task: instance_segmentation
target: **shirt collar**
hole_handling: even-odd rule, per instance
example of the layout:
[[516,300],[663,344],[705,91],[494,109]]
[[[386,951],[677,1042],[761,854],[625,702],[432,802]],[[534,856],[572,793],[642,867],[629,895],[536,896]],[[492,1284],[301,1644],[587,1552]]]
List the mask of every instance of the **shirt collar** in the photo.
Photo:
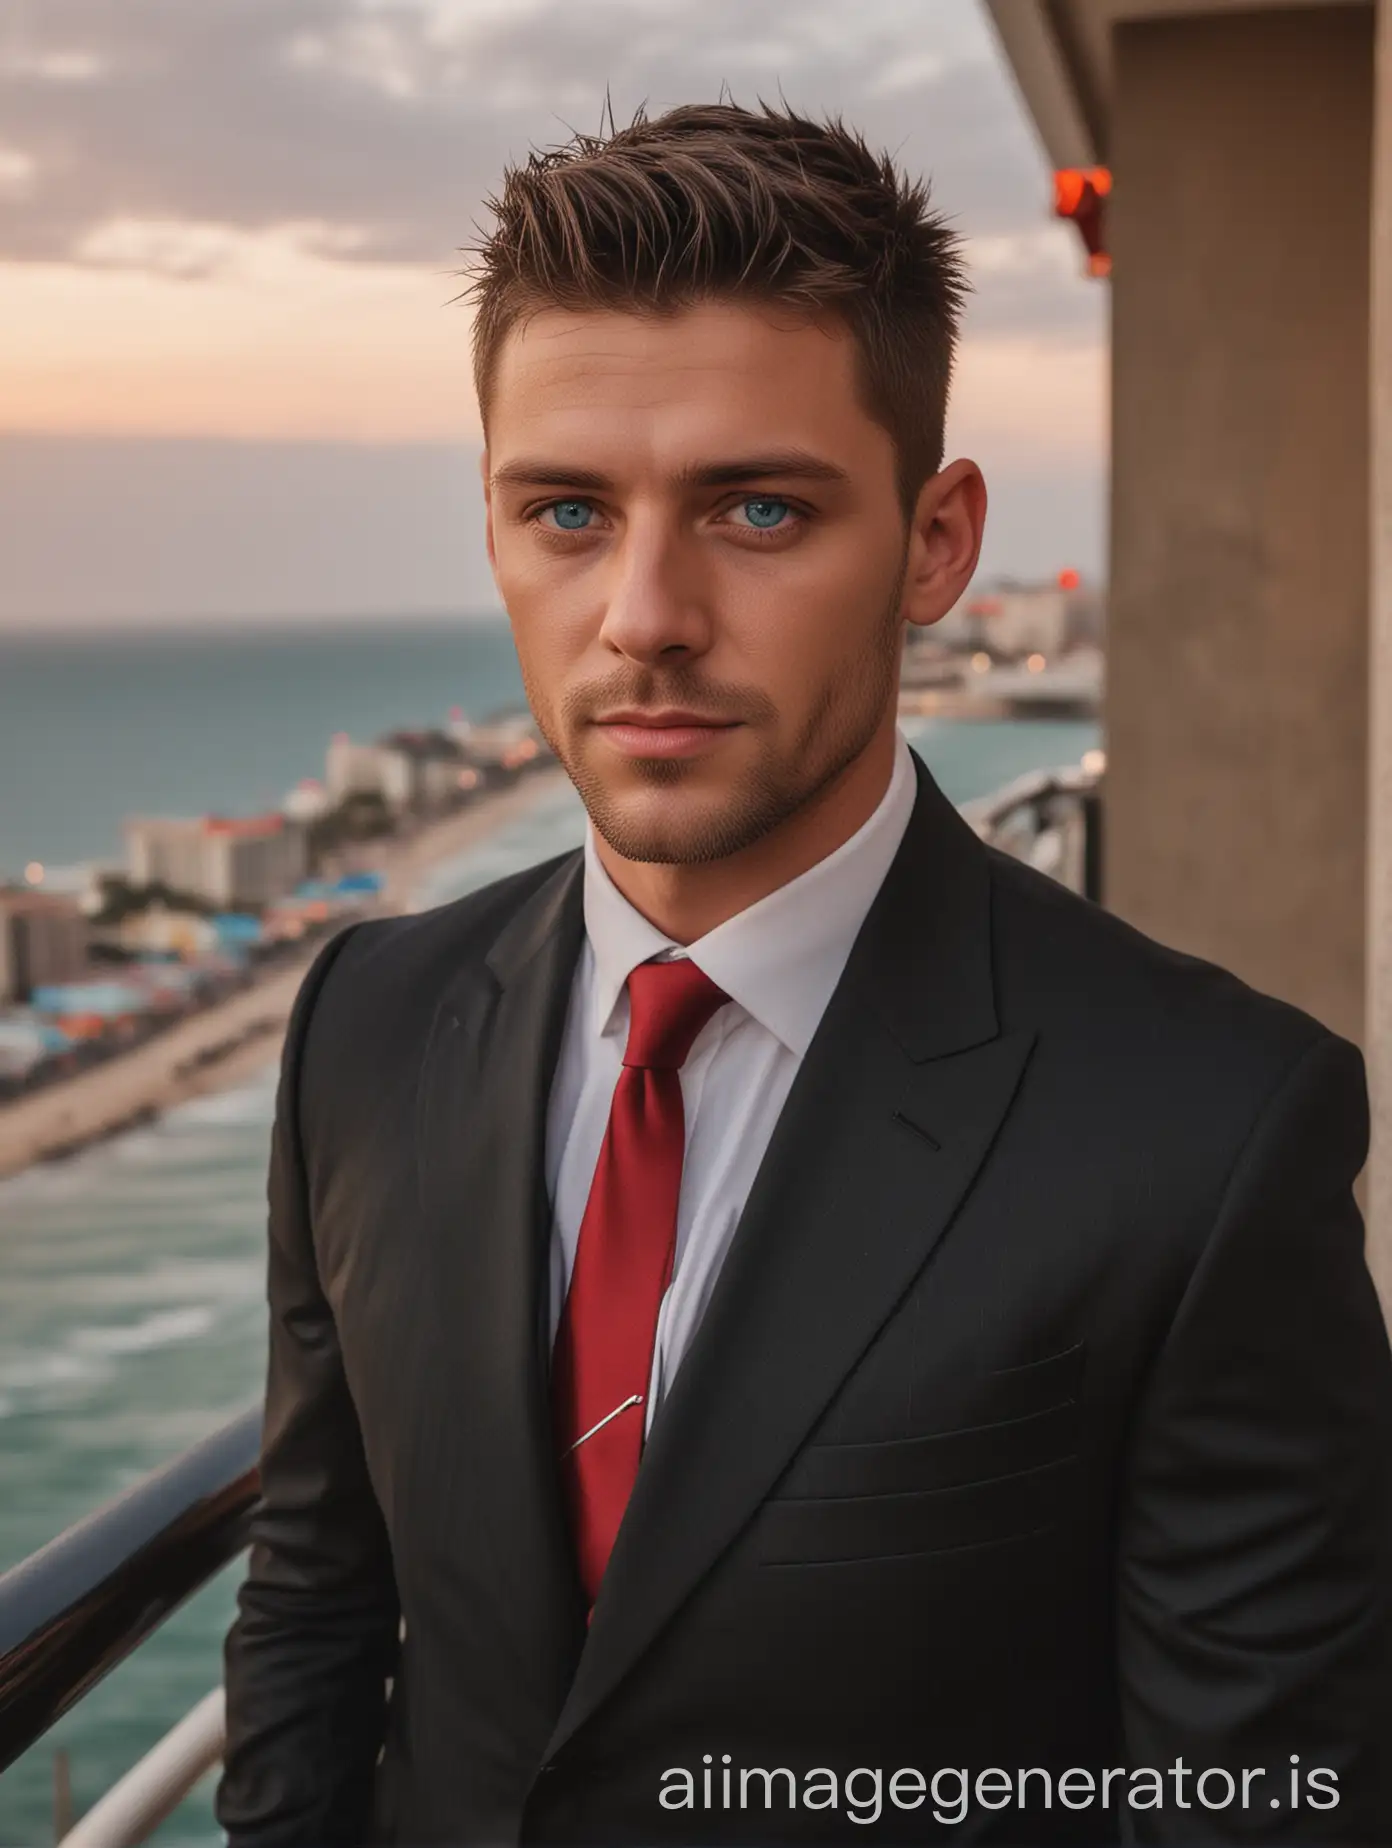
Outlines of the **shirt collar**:
[[595,969],[595,1010],[591,1017],[601,1034],[608,1029],[630,973],[643,962],[665,953],[684,954],[797,1057],[803,1057],[844,967],[855,939],[902,841],[917,794],[912,756],[902,733],[896,733],[894,767],[884,798],[858,831],[820,862],[683,949],[637,912],[613,883],[598,856],[592,827],[587,828],[584,856],[584,916]]

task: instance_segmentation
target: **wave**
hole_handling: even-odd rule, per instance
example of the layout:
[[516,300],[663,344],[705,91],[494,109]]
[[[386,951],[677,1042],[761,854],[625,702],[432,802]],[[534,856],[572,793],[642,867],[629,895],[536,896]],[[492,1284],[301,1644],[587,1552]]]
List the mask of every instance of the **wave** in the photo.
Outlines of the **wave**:
[[229,1089],[204,1095],[178,1105],[168,1113],[165,1122],[169,1129],[177,1131],[187,1126],[244,1127],[260,1127],[271,1122],[279,1063],[273,1059],[247,1081]]
[[153,1312],[134,1324],[91,1327],[75,1330],[69,1338],[71,1345],[81,1353],[109,1356],[143,1353],[200,1337],[213,1327],[217,1318],[212,1308],[200,1305]]
[[16,1415],[25,1398],[43,1400],[52,1389],[91,1388],[112,1379],[119,1360],[199,1340],[215,1326],[219,1315],[207,1305],[189,1305],[176,1309],[155,1311],[133,1323],[89,1325],[70,1330],[59,1345],[16,1355],[0,1366],[0,1417]]
[[96,1371],[90,1361],[85,1361],[79,1356],[60,1349],[17,1356],[0,1367],[0,1388],[21,1391],[91,1379]]

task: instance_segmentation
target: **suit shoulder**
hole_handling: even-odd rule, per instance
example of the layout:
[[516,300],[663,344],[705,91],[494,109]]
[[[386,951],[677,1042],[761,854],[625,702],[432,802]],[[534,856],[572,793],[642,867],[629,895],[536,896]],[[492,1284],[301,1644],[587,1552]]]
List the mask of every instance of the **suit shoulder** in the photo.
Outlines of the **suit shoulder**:
[[1234,1081],[1244,1075],[1261,1089],[1297,1064],[1318,1042],[1338,1037],[1303,1009],[1257,989],[1218,964],[1168,946],[1011,856],[988,848],[993,892],[992,932],[999,993],[1005,1015],[1035,1015],[1037,1024],[1066,1024],[1077,1032],[1127,1047],[1132,1056],[1185,1065],[1201,1060]]
[[1109,1176],[1125,1191],[1124,1220],[1136,1251],[1151,1249],[1180,1259],[1180,1283],[1204,1246],[1244,1151],[1264,1150],[1299,1124],[1303,1147],[1325,1175],[1351,1181],[1366,1152],[1368,1095],[1360,1050],[1299,1008],[1256,989],[1225,968],[1167,946],[1025,864],[991,851],[992,942],[1000,1025],[1036,1035],[1027,1081],[1050,1126],[1049,1137],[1079,1170]]
[[325,992],[315,1016],[377,1012],[382,1006],[399,1007],[414,997],[437,1001],[442,983],[470,964],[481,962],[512,918],[576,854],[573,849],[491,883],[454,901],[419,912],[363,921],[350,927],[323,985]]

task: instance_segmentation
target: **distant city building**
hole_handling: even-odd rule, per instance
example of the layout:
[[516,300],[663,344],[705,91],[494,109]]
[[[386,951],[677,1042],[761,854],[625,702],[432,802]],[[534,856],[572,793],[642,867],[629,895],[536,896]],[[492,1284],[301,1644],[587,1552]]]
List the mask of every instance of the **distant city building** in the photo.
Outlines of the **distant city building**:
[[277,813],[249,818],[141,818],[128,821],[125,827],[129,878],[134,885],[162,884],[224,908],[266,905],[293,889],[309,870],[306,828]]
[[0,1003],[25,1001],[38,986],[71,981],[87,971],[89,935],[87,922],[75,898],[42,893],[23,888],[0,889]]
[[474,760],[482,766],[513,769],[551,754],[531,714],[526,710],[497,716],[471,725],[468,730],[468,749]]
[[446,806],[458,798],[461,787],[461,775],[471,767],[471,753],[458,739],[444,732],[432,729],[394,732],[382,741],[383,750],[409,766],[410,806],[417,811],[429,811]]
[[969,652],[980,645],[977,617],[972,613],[974,604],[964,598],[940,620],[925,628],[910,625],[907,638],[911,646],[920,645],[945,647],[954,651]]
[[323,782],[316,778],[304,778],[286,795],[280,807],[288,819],[305,824],[312,823],[331,809],[334,805],[333,798]]
[[210,921],[194,912],[173,910],[155,903],[147,909],[132,914],[117,925],[100,929],[97,934],[103,940],[131,953],[170,954],[190,959],[216,951],[219,946],[218,932]]
[[474,766],[479,754],[459,737],[440,730],[399,730],[369,745],[356,742],[344,733],[333,737],[326,756],[325,786],[330,805],[338,806],[354,795],[375,794],[395,813],[429,812],[449,805],[479,780]]
[[1028,586],[1006,585],[992,593],[974,598],[969,606],[971,615],[977,620],[980,642],[996,656],[1013,659],[1039,654],[1049,658],[1064,652],[1068,635],[1068,593],[1056,585]]
[[325,783],[332,805],[337,806],[356,795],[377,795],[393,812],[404,812],[411,806],[414,788],[414,774],[410,759],[380,744],[361,744],[341,732],[332,738],[326,754]]
[[[970,649],[982,648],[1001,659],[1022,659],[1041,654],[1047,661],[1079,647],[1100,645],[1103,635],[1103,601],[1097,588],[1083,584],[1075,571],[1063,571],[1054,582],[1023,584],[1005,580],[959,605],[961,621],[955,633],[961,636],[960,646]],[[943,625],[935,625],[932,634],[940,631]]]

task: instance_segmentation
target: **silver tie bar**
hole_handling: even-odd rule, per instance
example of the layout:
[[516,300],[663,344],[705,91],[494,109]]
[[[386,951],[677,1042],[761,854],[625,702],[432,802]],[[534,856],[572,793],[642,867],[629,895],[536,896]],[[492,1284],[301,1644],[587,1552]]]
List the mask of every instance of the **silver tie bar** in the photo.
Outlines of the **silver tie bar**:
[[626,1410],[643,1403],[643,1394],[633,1394],[617,1406],[577,1439],[563,1454],[570,1455],[584,1443]]

